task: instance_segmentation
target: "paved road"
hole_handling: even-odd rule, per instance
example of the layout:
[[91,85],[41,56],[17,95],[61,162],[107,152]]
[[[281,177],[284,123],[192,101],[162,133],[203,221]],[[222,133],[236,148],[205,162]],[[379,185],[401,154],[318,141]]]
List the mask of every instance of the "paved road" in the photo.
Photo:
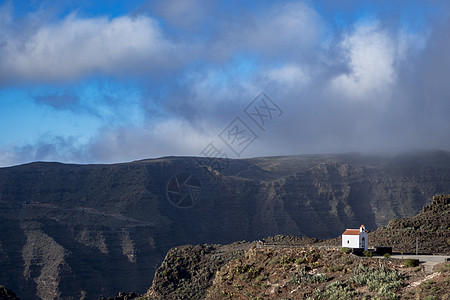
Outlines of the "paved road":
[[425,273],[429,274],[433,273],[433,267],[437,264],[447,261],[447,259],[450,259],[450,256],[432,255],[408,255],[394,254],[390,256],[392,257],[390,258],[404,259],[409,259],[407,258],[415,259],[419,259],[419,262],[424,266],[425,272]]
[[[434,255],[409,255],[393,254],[390,258],[401,259],[406,259],[410,258],[415,259],[419,259],[419,262],[424,266],[425,274],[429,274],[433,273],[433,267],[437,264],[450,260],[450,256]],[[258,243],[257,246],[259,248],[305,248],[310,248],[331,249],[337,250],[341,247],[325,246],[319,246],[311,245],[307,246],[303,245],[293,246],[295,245],[273,244],[266,244]],[[383,256],[376,256],[375,254],[374,258],[383,258]]]

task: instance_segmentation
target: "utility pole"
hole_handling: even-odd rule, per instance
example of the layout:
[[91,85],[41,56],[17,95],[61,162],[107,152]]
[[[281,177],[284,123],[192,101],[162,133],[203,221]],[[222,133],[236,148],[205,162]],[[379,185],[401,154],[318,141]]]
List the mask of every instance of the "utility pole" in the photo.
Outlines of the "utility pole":
[[418,256],[418,238],[416,235],[416,256]]

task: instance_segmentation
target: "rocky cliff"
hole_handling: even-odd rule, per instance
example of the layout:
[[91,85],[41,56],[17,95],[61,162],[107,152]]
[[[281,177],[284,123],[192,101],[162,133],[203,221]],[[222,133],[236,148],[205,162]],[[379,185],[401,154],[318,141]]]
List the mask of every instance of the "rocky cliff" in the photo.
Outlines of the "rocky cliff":
[[321,155],[211,161],[185,157],[174,157],[112,165],[71,165],[55,163],[35,163],[0,170],[0,283],[10,287],[22,299],[55,299],[59,298],[90,299],[103,296],[114,295],[123,290],[144,293],[150,285],[155,271],[171,247],[184,244],[229,243],[238,240],[254,240],[276,234],[286,234],[324,238],[336,237],[346,228],[364,224],[370,229],[385,225],[392,219],[415,215],[434,195],[450,192],[450,152],[429,152],[391,157],[348,155]]

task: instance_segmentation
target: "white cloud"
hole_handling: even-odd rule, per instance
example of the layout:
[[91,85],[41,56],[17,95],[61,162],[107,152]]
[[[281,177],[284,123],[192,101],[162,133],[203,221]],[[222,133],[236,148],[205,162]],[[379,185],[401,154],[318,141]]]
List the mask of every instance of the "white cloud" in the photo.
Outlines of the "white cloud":
[[[32,30],[20,24],[14,26],[7,9],[0,10],[0,54],[0,86],[8,82],[47,82],[77,79],[93,74],[120,76],[156,74],[160,77],[142,76],[149,80],[135,80],[142,93],[131,98],[133,87],[120,94],[114,88],[108,93],[94,86],[95,95],[79,94],[79,101],[60,95],[35,99],[61,110],[84,104],[89,97],[89,109],[104,117],[102,123],[83,140],[83,146],[55,141],[0,149],[0,161],[22,161],[42,158],[83,162],[114,162],[168,155],[196,155],[237,116],[245,117],[244,108],[263,89],[285,111],[265,133],[258,131],[260,138],[246,151],[245,156],[314,152],[399,150],[422,146],[448,149],[448,90],[448,24],[441,24],[441,29],[433,34],[435,28],[412,32],[380,14],[377,21],[349,24],[344,29],[327,20],[327,15],[322,16],[309,5],[299,1],[277,2],[269,7],[261,6],[231,14],[217,10],[217,5],[198,11],[181,1],[161,2],[160,13],[166,23],[162,28],[149,16],[106,18],[82,18],[72,15],[53,23],[45,21]],[[193,18],[176,21],[184,15],[194,16],[198,14],[203,19],[198,22]],[[131,115],[139,117],[139,122],[122,122]],[[168,77],[160,74],[175,65],[176,69]]]
[[188,122],[171,118],[170,120],[162,120],[150,127],[142,127],[134,128],[130,127],[108,128],[103,128],[98,134],[86,147],[90,156],[89,161],[96,162],[110,162],[127,161],[155,157],[174,155],[197,155],[210,142],[211,128],[205,127],[203,131],[193,128]]
[[342,42],[343,53],[348,53],[350,71],[337,77],[331,82],[336,91],[340,92],[349,99],[364,100],[382,99],[387,97],[389,92],[396,80],[396,71],[394,66],[396,50],[393,41],[387,32],[380,29],[376,22],[371,24],[359,24],[353,33],[347,36]]
[[173,63],[173,58],[169,58],[173,47],[162,35],[157,23],[151,18],[144,16],[133,18],[125,16],[109,20],[105,18],[79,18],[73,14],[56,23],[47,23],[31,31],[26,31],[26,25],[20,32],[16,32],[7,27],[0,29],[0,35],[6,40],[1,48],[0,69],[4,81],[20,82],[27,81],[55,81],[76,79],[85,75],[96,73],[116,74],[146,71]]
[[236,51],[250,51],[258,55],[262,55],[266,57],[289,59],[289,58],[304,59],[308,56],[308,52],[316,46],[322,43],[321,38],[326,28],[324,21],[311,7],[302,2],[293,2],[288,4],[278,4],[258,10],[243,14],[237,20],[231,19],[226,21],[226,26],[221,26],[221,32],[216,36],[211,48],[209,55],[218,59],[225,59],[231,55]]
[[75,137],[49,136],[44,134],[40,137],[38,142],[33,144],[19,145],[7,145],[0,148],[0,167],[21,164],[36,161],[57,161],[69,163],[72,162],[86,162],[87,156],[82,145],[80,145]]
[[192,0],[161,0],[154,2],[150,5],[156,12],[167,20],[172,24],[179,27],[183,28],[185,30],[205,21],[207,19],[213,16],[208,14],[212,12],[210,10],[214,3],[214,1]]
[[273,68],[267,71],[267,75],[270,80],[274,81],[283,86],[292,87],[290,88],[299,87],[304,87],[309,81],[310,77],[307,72],[305,72],[299,65],[292,63],[281,66],[280,68]]

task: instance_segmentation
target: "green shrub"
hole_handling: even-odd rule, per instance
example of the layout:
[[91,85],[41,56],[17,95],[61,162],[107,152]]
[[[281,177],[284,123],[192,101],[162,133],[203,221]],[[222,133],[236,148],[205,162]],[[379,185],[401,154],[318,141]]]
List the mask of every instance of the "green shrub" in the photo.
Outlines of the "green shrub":
[[338,272],[343,270],[344,269],[344,265],[333,265],[329,268],[329,272]]
[[339,281],[336,281],[326,286],[325,290],[323,290],[317,289],[315,293],[316,293],[316,295],[315,299],[340,300],[349,300],[353,299],[356,294],[353,290],[345,284]]
[[389,253],[385,253],[383,256],[387,259],[389,259],[391,255]]
[[265,279],[265,275],[262,274],[256,277],[257,282],[258,281],[261,281]]
[[294,274],[291,280],[292,283],[297,284],[304,282],[318,283],[328,281],[328,277],[324,274],[311,274],[307,273],[305,269],[300,269],[298,273]]
[[405,267],[415,267],[419,266],[419,260],[417,259],[406,259],[402,262],[404,262]]
[[280,263],[284,265],[293,263],[296,260],[293,258],[291,258],[285,255],[283,255],[281,259]]
[[342,247],[339,251],[343,253],[348,254],[352,251],[351,250],[350,248]]
[[246,264],[241,266],[236,266],[234,269],[234,273],[237,274],[241,274],[242,276],[241,280],[242,279],[246,278],[247,279],[253,279],[257,277],[260,273],[262,269],[261,267],[256,268],[254,265]]
[[380,296],[385,297],[389,299],[397,299],[398,297],[394,292],[401,287],[403,280],[402,275],[398,272],[384,267],[378,268],[371,268],[365,267],[361,264],[357,266],[356,274],[350,277],[348,281],[355,284],[359,286],[367,286],[370,291],[376,291]]
[[301,264],[305,262],[306,260],[303,258],[299,258],[295,260],[296,265],[297,264]]
[[370,251],[364,251],[363,253],[365,257],[372,257],[373,255],[374,254]]

